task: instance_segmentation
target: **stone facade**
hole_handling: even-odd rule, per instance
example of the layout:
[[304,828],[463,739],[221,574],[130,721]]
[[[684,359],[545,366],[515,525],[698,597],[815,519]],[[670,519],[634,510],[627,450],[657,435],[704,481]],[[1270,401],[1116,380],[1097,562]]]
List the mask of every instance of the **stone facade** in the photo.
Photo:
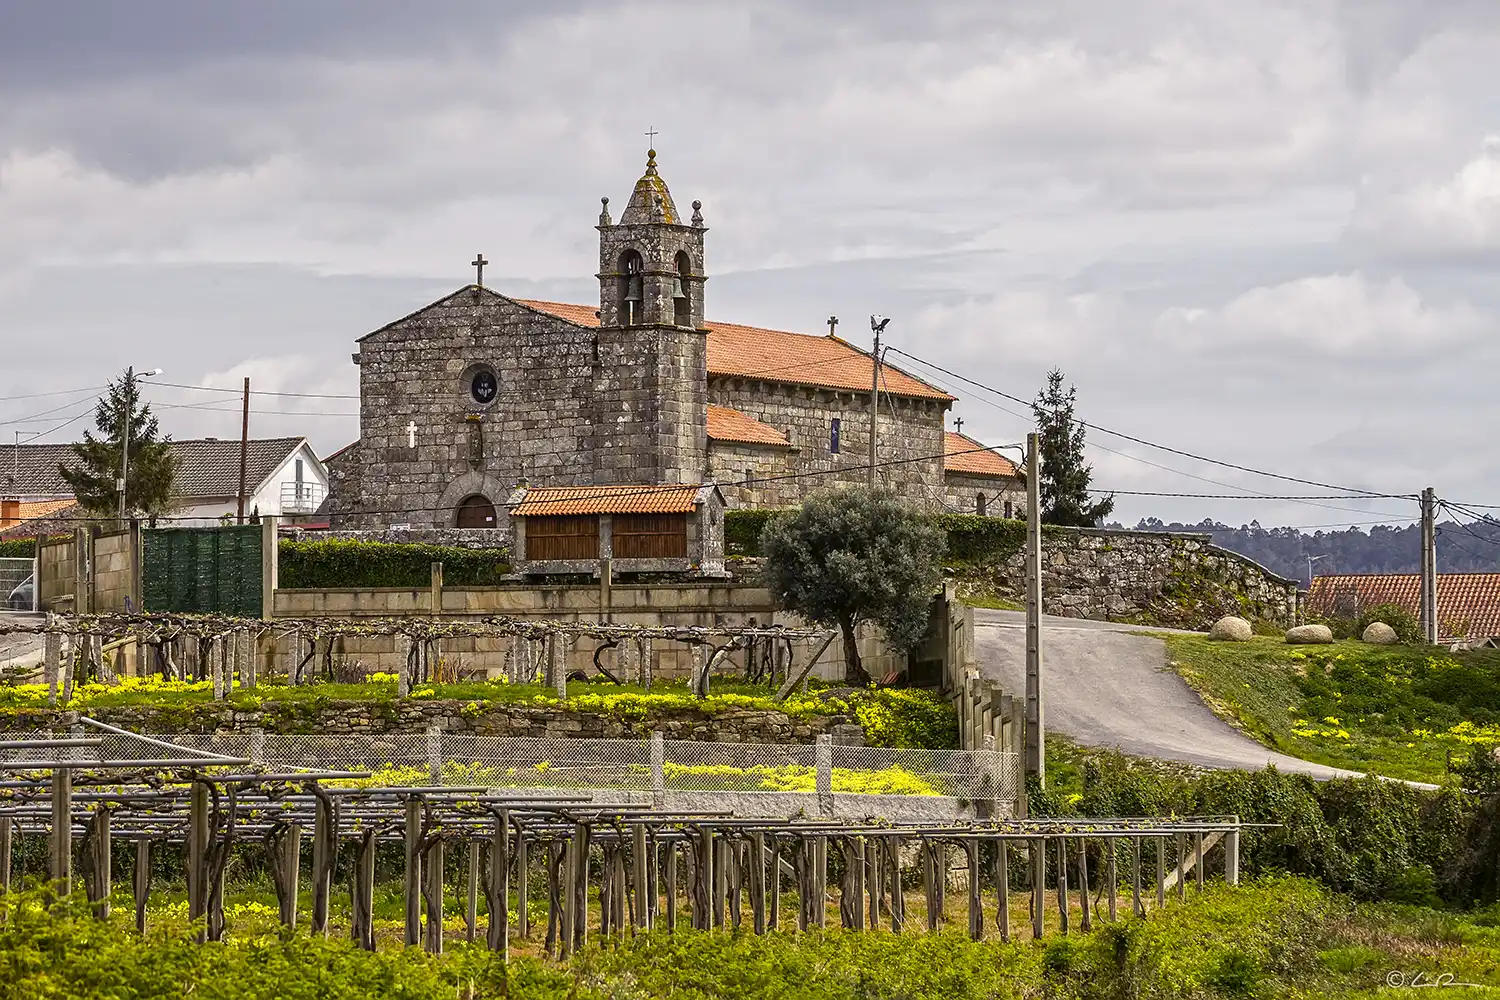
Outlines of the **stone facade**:
[[984,476],[948,471],[944,478],[944,503],[949,512],[1008,518],[1024,517],[1026,502],[1025,484],[1021,479]]
[[[516,737],[631,738],[661,730],[666,739],[775,744],[810,743],[821,733],[831,733],[839,743],[862,744],[864,732],[852,717],[841,715],[794,717],[776,710],[734,709],[715,712],[693,707],[653,707],[644,717],[627,719],[606,713],[570,710],[553,704],[489,702],[477,713],[461,700],[407,700],[399,702],[331,701],[315,706],[270,703],[258,711],[238,710],[226,704],[204,703],[186,711],[181,707],[128,706],[90,709],[90,716],[129,731],[148,734],[237,732],[258,729],[273,733],[315,733],[323,735],[375,735],[423,732],[432,726],[454,733]],[[0,714],[0,723],[13,732],[63,728],[61,710],[20,710]]]
[[[791,447],[710,441],[707,478],[720,484],[733,507],[776,507],[796,504],[811,490],[832,486],[865,484],[868,476],[870,394],[735,378],[713,378],[708,385],[709,402],[737,410],[786,434]],[[881,396],[878,424],[878,462],[876,479],[927,509],[939,506],[943,481],[943,433],[947,404],[940,400]],[[835,420],[838,424],[838,451],[833,450]]]
[[[1047,614],[1204,629],[1226,614],[1264,620],[1285,628],[1295,624],[1298,611],[1298,583],[1278,576],[1246,557],[1212,545],[1210,535],[1101,529],[1048,528],[1043,534],[1043,607]],[[1024,551],[1019,549],[984,570],[977,583],[1003,596],[1024,600]]]

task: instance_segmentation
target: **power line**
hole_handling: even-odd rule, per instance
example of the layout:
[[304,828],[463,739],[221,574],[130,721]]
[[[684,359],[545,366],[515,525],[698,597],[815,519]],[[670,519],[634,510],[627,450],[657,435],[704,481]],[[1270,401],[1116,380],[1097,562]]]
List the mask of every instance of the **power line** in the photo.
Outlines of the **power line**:
[[93,386],[66,390],[56,390],[47,392],[1,397],[0,402],[7,402],[63,395],[73,395],[86,392],[96,392],[108,387],[104,386]]
[[[1354,487],[1343,486],[1269,472],[1251,467],[1210,458],[1183,450],[1164,445],[1085,421],[1079,421],[1080,425],[1099,432],[1148,447],[1194,460],[1260,476],[1322,488],[1356,493],[1374,498],[1405,497],[1415,495],[1403,494],[1383,494]],[[1032,406],[1030,402],[983,383],[973,380],[895,347],[890,347],[893,351],[918,363],[944,373],[961,381],[1027,407]]]
[[[251,390],[251,395],[319,399],[344,399],[357,400],[362,398],[359,394],[338,394],[299,393],[258,390]],[[158,381],[153,381],[151,385],[198,391],[229,393],[240,396],[243,392],[243,388],[225,388],[206,386],[198,386]]]

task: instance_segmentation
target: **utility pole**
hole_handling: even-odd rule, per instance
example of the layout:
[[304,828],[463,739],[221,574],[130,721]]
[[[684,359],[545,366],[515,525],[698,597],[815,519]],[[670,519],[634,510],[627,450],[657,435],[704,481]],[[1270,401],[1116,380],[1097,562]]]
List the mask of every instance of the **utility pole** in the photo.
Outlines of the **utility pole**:
[[119,495],[119,519],[123,528],[127,517],[127,485],[130,437],[133,406],[132,391],[137,385],[140,378],[154,377],[162,373],[162,369],[158,368],[136,374],[132,367],[127,367],[125,374],[126,384],[123,396],[122,435],[122,465],[117,483],[117,488]]
[[1437,505],[1434,488],[1428,487],[1421,493],[1421,554],[1420,615],[1424,641],[1435,646],[1438,640],[1437,605],[1436,528],[1435,521]]
[[874,340],[872,359],[872,390],[870,416],[869,459],[867,485],[873,489],[876,483],[877,440],[878,434],[878,406],[881,359],[881,336],[890,319],[873,315],[870,319]]
[[1027,509],[1026,514],[1026,626],[1025,769],[1027,774],[1035,774],[1045,786],[1045,722],[1041,627],[1041,519],[1039,477],[1039,454],[1040,434],[1033,432],[1027,435],[1026,464]]
[[127,367],[125,374],[125,386],[122,395],[121,435],[122,441],[122,465],[117,485],[119,497],[119,520],[122,527],[125,525],[127,509],[127,489],[130,428],[133,406],[133,402],[130,397],[136,381],[132,367]]
[[243,525],[245,521],[245,514],[247,467],[248,433],[250,405],[250,379],[247,375],[243,381],[242,430],[240,446],[240,457],[239,480],[237,503],[237,523]]

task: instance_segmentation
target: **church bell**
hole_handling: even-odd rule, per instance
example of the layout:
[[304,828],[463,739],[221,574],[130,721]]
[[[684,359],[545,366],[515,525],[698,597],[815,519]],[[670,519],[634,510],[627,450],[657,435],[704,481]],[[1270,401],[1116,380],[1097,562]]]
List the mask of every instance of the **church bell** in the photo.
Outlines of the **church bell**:
[[625,297],[626,301],[639,302],[642,300],[642,278],[637,274],[632,274],[629,278],[627,284],[627,288]]
[[684,299],[687,297],[684,291],[681,279],[678,275],[673,277],[672,296],[675,299]]

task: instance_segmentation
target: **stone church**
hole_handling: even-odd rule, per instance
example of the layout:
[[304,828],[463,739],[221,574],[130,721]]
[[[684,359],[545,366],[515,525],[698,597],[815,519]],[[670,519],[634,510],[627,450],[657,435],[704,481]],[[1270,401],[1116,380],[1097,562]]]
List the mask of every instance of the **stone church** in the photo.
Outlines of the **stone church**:
[[[482,254],[476,282],[360,338],[353,359],[361,370],[360,439],[329,458],[331,525],[344,528],[503,527],[506,499],[522,481],[533,486],[716,484],[730,507],[785,506],[819,488],[867,480],[873,360],[869,353],[834,335],[811,335],[705,320],[706,223],[698,200],[684,218],[660,174],[653,152],[617,222],[605,197],[599,219],[598,304],[576,305],[511,298],[482,286]],[[878,402],[877,480],[928,509],[1007,515],[1023,503],[1024,489],[1016,465],[968,437],[944,429],[954,396],[888,364],[882,364]]]

